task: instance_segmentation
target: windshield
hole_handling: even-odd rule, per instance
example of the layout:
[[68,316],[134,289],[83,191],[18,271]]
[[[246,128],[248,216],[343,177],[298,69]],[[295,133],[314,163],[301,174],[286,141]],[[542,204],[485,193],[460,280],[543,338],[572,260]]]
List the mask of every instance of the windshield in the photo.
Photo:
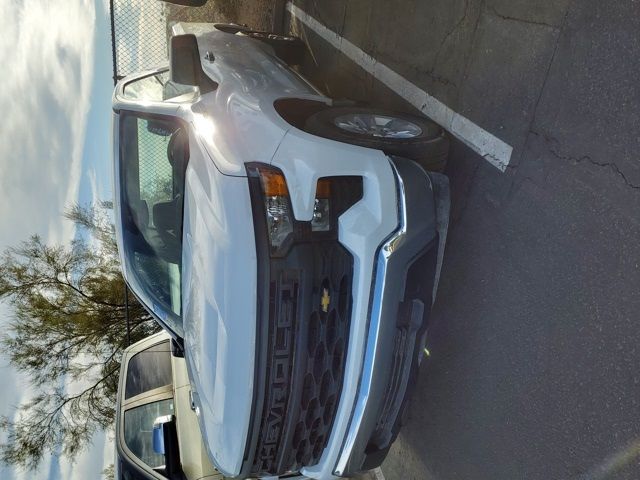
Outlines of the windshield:
[[187,126],[172,117],[154,115],[144,116],[132,113],[122,113],[120,125],[120,161],[121,211],[125,264],[128,279],[134,292],[149,309],[179,336],[183,336],[181,317],[181,274],[183,199],[186,165],[189,158]]

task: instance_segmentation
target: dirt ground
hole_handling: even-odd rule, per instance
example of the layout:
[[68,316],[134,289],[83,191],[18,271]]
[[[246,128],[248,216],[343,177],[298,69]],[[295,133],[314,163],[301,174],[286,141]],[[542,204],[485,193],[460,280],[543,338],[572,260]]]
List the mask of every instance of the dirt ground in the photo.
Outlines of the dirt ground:
[[219,0],[207,2],[204,6],[195,8],[173,5],[168,5],[168,21],[202,22],[218,22],[222,23],[231,22],[245,24],[257,29],[264,30],[270,30],[275,9],[278,4],[275,0]]

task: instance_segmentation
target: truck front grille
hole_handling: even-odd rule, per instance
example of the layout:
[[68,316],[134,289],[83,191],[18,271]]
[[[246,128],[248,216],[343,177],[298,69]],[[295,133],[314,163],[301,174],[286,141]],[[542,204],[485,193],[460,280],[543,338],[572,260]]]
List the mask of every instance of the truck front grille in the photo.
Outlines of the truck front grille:
[[325,241],[294,246],[286,259],[271,259],[269,299],[269,327],[267,353],[267,375],[260,427],[251,470],[252,475],[280,475],[299,470],[303,466],[317,463],[329,438],[343,383],[351,313],[353,262],[351,255],[336,241]]
[[[346,274],[341,277],[336,289],[328,276],[323,279],[312,303],[313,309],[308,319],[307,347],[308,359],[304,375],[304,380],[299,403],[299,413],[290,445],[291,452],[289,462],[297,468],[303,465],[312,465],[317,463],[329,437],[340,393],[344,375],[344,362],[349,330],[351,278]],[[321,307],[322,294],[326,291],[338,296],[338,301],[325,313]]]

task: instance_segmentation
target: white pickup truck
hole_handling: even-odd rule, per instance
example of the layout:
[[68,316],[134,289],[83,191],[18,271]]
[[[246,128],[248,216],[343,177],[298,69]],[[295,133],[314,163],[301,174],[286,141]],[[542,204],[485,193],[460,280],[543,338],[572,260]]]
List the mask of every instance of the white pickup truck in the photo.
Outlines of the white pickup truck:
[[425,170],[443,168],[449,142],[441,128],[425,118],[333,101],[314,88],[287,64],[300,59],[299,39],[267,34],[232,25],[178,24],[171,42],[170,66],[124,78],[115,88],[113,100],[114,178],[116,229],[124,276],[136,296],[184,351],[194,406],[209,458],[225,477],[260,478],[302,475],[320,480],[346,476],[380,465],[397,434],[422,355],[441,265],[448,220],[449,198],[446,177]]

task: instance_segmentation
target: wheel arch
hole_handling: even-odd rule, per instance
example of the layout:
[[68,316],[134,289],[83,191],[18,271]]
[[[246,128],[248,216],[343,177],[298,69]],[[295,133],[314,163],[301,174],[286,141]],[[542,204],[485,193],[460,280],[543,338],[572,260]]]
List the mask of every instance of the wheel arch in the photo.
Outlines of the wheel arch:
[[305,128],[305,124],[308,118],[321,111],[332,107],[332,103],[330,99],[323,101],[319,99],[298,98],[292,97],[286,97],[275,100],[273,104],[274,108],[280,117],[290,125],[298,129],[309,133]]

